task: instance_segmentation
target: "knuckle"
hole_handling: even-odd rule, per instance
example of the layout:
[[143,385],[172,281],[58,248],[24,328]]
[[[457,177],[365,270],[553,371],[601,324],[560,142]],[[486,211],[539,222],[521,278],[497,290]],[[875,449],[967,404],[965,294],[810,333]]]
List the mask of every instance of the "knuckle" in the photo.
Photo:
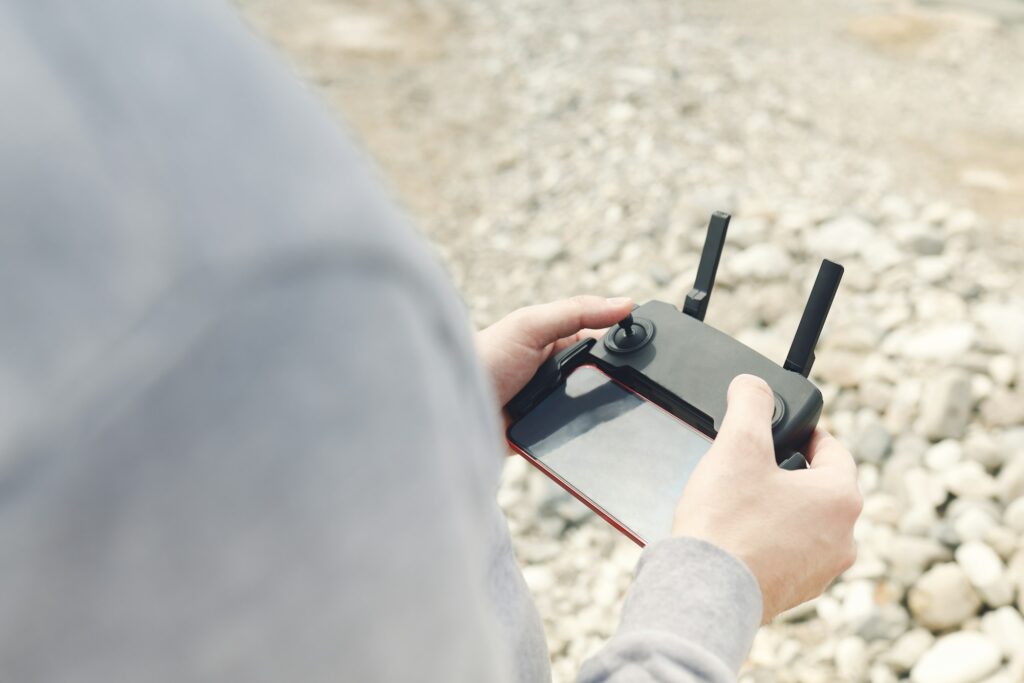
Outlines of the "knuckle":
[[572,320],[576,327],[582,327],[583,318],[592,307],[592,298],[586,295],[575,295],[564,301],[565,309],[565,319]]
[[826,431],[820,431],[818,438],[817,447],[822,450],[845,455],[850,457],[850,452],[845,443],[832,434]]
[[525,306],[514,310],[505,316],[505,320],[508,321],[518,323],[522,323],[531,319],[536,311],[537,305]]
[[508,330],[513,339],[517,339],[529,345],[536,346],[540,341],[541,332],[538,328],[538,304],[517,309],[508,314],[500,321],[503,327]]
[[836,512],[840,520],[852,526],[863,510],[863,497],[856,482],[837,479],[833,480],[821,488],[820,492],[824,499],[824,503]]
[[854,491],[853,511],[855,518],[859,518],[864,508],[864,498],[858,487]]
[[851,522],[858,519],[863,509],[864,502],[863,497],[857,486],[848,486],[840,500],[841,508],[845,515]]
[[575,295],[562,302],[566,309],[567,316],[577,320],[583,317],[589,310],[593,309],[593,298],[587,295]]
[[846,546],[840,555],[839,560],[839,570],[836,574],[842,574],[849,570],[856,562],[858,551],[856,543],[851,540]]
[[844,460],[848,460],[851,464],[855,462],[852,454],[848,447],[840,441],[834,437],[828,437],[831,441],[827,441],[825,445],[833,451],[834,451],[837,456],[841,456]]

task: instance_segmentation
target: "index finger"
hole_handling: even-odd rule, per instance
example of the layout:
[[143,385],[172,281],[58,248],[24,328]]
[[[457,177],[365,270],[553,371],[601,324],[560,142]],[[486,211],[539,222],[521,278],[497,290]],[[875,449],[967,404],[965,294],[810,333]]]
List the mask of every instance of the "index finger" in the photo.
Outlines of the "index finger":
[[546,304],[527,307],[516,312],[513,319],[508,322],[517,325],[519,333],[527,338],[531,346],[540,349],[561,339],[575,335],[582,330],[606,327],[617,322],[626,316],[632,308],[632,301],[627,298],[607,299],[595,296],[578,296]]

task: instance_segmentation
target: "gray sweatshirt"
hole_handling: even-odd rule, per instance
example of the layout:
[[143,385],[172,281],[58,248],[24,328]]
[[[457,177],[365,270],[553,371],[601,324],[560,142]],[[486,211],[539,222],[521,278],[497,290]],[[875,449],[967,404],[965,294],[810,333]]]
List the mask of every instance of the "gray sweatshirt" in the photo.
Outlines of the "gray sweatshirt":
[[[474,355],[469,326],[459,300],[423,242],[392,207],[365,160],[347,143],[323,108],[250,36],[229,7],[196,0],[8,0],[0,5],[0,680],[20,683],[222,681],[543,681],[550,677],[543,629],[512,555],[507,528],[493,500],[503,456],[496,410]],[[616,636],[581,670],[585,681],[726,681],[734,678],[758,625],[761,609],[757,583],[740,562],[712,545],[675,538],[645,550]]]

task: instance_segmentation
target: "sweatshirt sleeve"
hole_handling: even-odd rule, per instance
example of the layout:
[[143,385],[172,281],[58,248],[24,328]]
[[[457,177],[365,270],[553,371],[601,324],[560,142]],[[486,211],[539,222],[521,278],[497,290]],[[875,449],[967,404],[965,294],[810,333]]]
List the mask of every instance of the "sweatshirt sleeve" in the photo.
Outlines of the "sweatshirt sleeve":
[[634,582],[624,606],[618,631],[600,651],[583,665],[579,678],[581,683],[654,681],[678,683],[722,683],[733,681],[748,652],[761,621],[762,598],[756,579],[740,560],[714,545],[693,538],[671,538],[649,546],[641,557]]

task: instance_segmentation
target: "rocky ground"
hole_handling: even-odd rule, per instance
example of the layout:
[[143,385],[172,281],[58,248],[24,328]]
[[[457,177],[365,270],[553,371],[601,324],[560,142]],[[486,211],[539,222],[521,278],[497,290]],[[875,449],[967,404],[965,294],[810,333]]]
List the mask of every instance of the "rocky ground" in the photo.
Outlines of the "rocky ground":
[[[848,271],[813,374],[826,396],[826,422],[857,454],[866,506],[858,531],[861,558],[824,596],[785,615],[759,634],[741,679],[750,683],[821,682],[1007,683],[1024,681],[1024,140],[1024,2],[917,4],[844,0],[743,3],[734,1],[430,0],[239,0],[246,17],[287,51],[302,76],[318,86],[352,127],[447,263],[477,324],[485,324],[518,306],[583,291],[681,302],[692,281],[707,214],[718,208],[736,215],[708,322],[738,336],[773,359],[782,360],[818,262],[823,256],[843,261]],[[547,628],[556,682],[571,680],[579,663],[611,633],[639,550],[516,458],[509,460],[500,499]]]

